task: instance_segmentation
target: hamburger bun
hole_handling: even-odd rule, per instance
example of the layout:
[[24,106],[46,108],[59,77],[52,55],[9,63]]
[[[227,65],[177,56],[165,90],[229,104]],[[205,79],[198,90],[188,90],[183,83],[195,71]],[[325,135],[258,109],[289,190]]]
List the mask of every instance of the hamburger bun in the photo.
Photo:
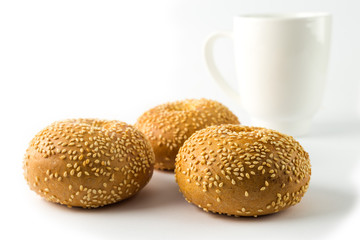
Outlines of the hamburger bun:
[[149,140],[155,153],[155,169],[173,170],[175,166],[175,158],[178,151],[186,139],[190,137],[196,131],[212,125],[227,124],[239,124],[239,120],[227,107],[216,101],[205,99],[189,99],[187,100],[171,102],[159,105],[149,110],[139,117],[135,125],[138,129],[144,133]]
[[142,133],[133,127],[123,122],[91,119],[72,119],[53,123],[42,130],[33,138],[26,152],[23,164],[25,178],[31,189],[44,198],[49,201],[66,205],[72,207],[94,208],[114,203],[133,196],[149,182],[153,172],[154,154],[150,145]]
[[175,175],[180,190],[188,201],[207,211],[223,214],[238,216],[254,216],[270,214],[283,210],[298,203],[308,189],[311,172],[311,167],[308,154],[296,140],[292,137],[273,130],[257,127],[250,127],[238,125],[221,125],[208,127],[197,132],[188,139],[180,149],[176,159]]

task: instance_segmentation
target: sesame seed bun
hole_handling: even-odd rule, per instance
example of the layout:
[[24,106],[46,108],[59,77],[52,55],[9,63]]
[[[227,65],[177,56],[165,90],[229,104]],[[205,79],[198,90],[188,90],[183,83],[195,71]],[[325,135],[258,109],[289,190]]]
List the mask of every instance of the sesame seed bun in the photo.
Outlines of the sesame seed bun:
[[49,201],[71,206],[87,208],[94,208],[114,203],[132,196],[145,186],[151,178],[153,172],[154,154],[149,143],[140,131],[125,123],[117,121],[110,121],[91,119],[74,119],[55,122],[48,126],[37,134],[32,140],[26,152],[23,166],[25,178],[31,189]]
[[195,132],[208,126],[223,124],[239,124],[239,120],[227,107],[216,101],[205,99],[191,99],[187,100],[171,102],[159,105],[149,110],[139,117],[135,125],[138,129],[144,133],[149,140],[155,153],[155,168],[165,170],[173,170],[175,166],[175,158],[178,151],[186,139],[190,137]]
[[175,175],[180,190],[188,201],[198,206],[204,210],[223,214],[239,216],[254,216],[274,213],[294,205],[300,201],[308,188],[311,172],[311,167],[308,154],[294,138],[276,131],[263,128],[237,125],[222,125],[220,126],[212,126],[197,132],[188,139],[180,149],[176,159]]

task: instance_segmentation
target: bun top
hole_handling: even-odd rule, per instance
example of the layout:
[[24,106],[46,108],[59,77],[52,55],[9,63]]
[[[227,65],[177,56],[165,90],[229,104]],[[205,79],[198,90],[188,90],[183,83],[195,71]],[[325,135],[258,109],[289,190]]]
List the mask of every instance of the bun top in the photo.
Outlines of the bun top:
[[170,145],[167,141],[171,140],[171,142],[174,146],[174,148],[178,147],[197,130],[201,129],[207,126],[230,123],[234,124],[239,123],[238,118],[226,107],[219,102],[202,98],[203,99],[190,99],[179,101],[171,102],[159,105],[151,109],[138,118],[136,125],[138,127],[143,131],[150,140],[159,141],[165,145]]
[[[257,127],[251,127],[239,125],[225,124],[226,125],[212,126],[200,130],[191,136],[184,144],[180,150],[188,155],[196,155],[200,154],[205,156],[203,164],[197,163],[197,165],[212,166],[216,158],[218,162],[215,165],[225,172],[230,172],[229,176],[238,176],[237,179],[241,181],[244,177],[254,175],[256,171],[262,174],[266,173],[275,177],[277,172],[284,172],[290,176],[300,180],[308,176],[311,170],[309,155],[293,137],[281,133],[274,130]],[[239,167],[242,169],[241,174],[237,173]],[[261,165],[266,166],[267,172],[264,167],[256,167]],[[194,146],[204,146],[201,148],[195,148]],[[199,153],[199,149],[203,149],[204,151]]]
[[[118,157],[131,157],[133,148],[137,146],[136,150],[146,150],[147,143],[144,139],[144,135],[126,123],[114,120],[112,121],[93,119],[69,119],[55,122],[42,130],[34,137],[30,143],[31,147],[45,158],[59,154],[61,159],[76,160],[83,160],[86,158],[104,158],[112,160]],[[142,156],[147,156],[144,152],[140,151],[138,154]],[[148,166],[150,162],[144,160],[144,164]],[[104,162],[103,166],[108,165]]]

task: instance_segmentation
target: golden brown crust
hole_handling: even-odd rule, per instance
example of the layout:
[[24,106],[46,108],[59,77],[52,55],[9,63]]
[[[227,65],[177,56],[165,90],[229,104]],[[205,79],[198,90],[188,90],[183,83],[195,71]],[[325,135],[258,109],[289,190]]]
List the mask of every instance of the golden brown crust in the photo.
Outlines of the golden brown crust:
[[176,159],[175,175],[181,191],[188,201],[208,211],[237,216],[254,216],[274,213],[287,208],[298,203],[308,188],[311,172],[311,167],[308,154],[294,138],[276,131],[262,128],[237,125],[221,125],[206,128],[197,132],[190,137],[180,149]]
[[155,153],[155,168],[160,169],[173,170],[174,168],[176,154],[186,139],[190,137],[196,131],[212,125],[227,124],[239,124],[238,118],[226,107],[220,103],[216,101],[205,99],[187,99],[189,100],[177,101],[168,103],[157,106],[144,113],[143,115],[139,117],[135,125],[138,129],[144,133],[149,140]]
[[91,119],[71,119],[53,123],[38,133],[32,140],[26,152],[23,166],[24,170],[24,175],[31,189],[49,201],[60,203],[69,206],[92,208],[114,203],[132,196],[147,184],[153,174],[154,154],[149,143],[141,132],[133,127],[122,122]]

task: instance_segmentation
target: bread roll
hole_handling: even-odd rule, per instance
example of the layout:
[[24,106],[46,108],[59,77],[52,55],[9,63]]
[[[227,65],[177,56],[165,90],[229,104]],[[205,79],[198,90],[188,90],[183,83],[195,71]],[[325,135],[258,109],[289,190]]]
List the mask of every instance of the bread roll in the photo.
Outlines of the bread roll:
[[149,143],[141,132],[131,126],[119,121],[110,121],[91,119],[72,119],[53,123],[38,133],[32,140],[29,147],[26,151],[23,168],[25,178],[31,189],[47,200],[73,207],[94,208],[114,203],[132,196],[145,186],[151,178],[153,172],[154,154]]
[[174,168],[176,154],[186,139],[190,137],[196,131],[211,125],[228,124],[239,124],[239,120],[227,107],[216,101],[205,99],[190,99],[188,100],[178,101],[166,103],[155,107],[149,110],[139,117],[135,125],[139,130],[143,132],[150,141],[151,144],[155,153],[155,169],[173,170]]
[[205,210],[217,213],[238,216],[256,216],[274,213],[299,203],[308,188],[311,172],[311,167],[308,154],[293,137],[268,129],[256,127],[249,127],[238,125],[221,125],[208,127],[197,132],[188,139],[180,149],[176,159],[176,166],[175,171],[176,179],[181,191],[187,200]]

